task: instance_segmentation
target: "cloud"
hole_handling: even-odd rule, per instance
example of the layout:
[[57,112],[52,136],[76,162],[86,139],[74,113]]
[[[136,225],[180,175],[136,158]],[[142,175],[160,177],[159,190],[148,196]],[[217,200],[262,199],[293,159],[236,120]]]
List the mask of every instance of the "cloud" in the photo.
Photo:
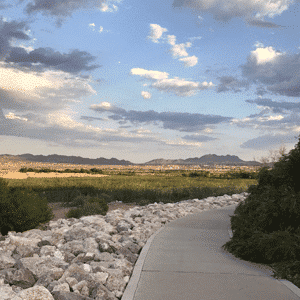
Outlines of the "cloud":
[[80,119],[87,120],[89,122],[90,122],[95,120],[100,121],[98,120],[103,121],[105,120],[102,118],[93,117],[87,116],[81,116]]
[[232,118],[213,115],[194,114],[188,113],[165,112],[159,113],[152,110],[148,111],[137,111],[133,110],[127,111],[121,108],[119,108],[110,104],[103,104],[103,102],[99,104],[90,105],[90,109],[96,112],[100,113],[109,112],[113,114],[109,116],[109,120],[110,119],[121,122],[125,124],[129,122],[135,125],[139,125],[143,123],[151,123],[157,126],[161,121],[163,129],[168,129],[180,131],[185,132],[195,132],[200,130],[204,130],[208,125],[217,124],[224,122],[229,122]]
[[282,55],[282,53],[276,51],[271,47],[266,47],[264,48],[258,48],[255,50],[251,52],[249,60],[252,61],[254,61],[257,65],[266,64],[267,62],[271,62],[275,60],[278,56]]
[[152,94],[146,91],[142,91],[141,94],[144,99],[150,99],[152,95],[150,95]]
[[165,72],[155,71],[150,71],[143,69],[137,68],[131,69],[130,74],[134,75],[138,75],[146,79],[150,79],[151,81],[155,81],[149,86],[160,91],[169,93],[173,93],[179,96],[185,97],[194,95],[197,91],[201,90],[205,90],[210,88],[214,86],[212,82],[205,82],[207,81],[201,83],[197,82],[189,81],[175,77],[174,79],[169,79],[168,76],[169,74]]
[[160,42],[158,41],[162,36],[163,33],[169,30],[165,29],[167,28],[164,28],[157,24],[150,24],[150,33],[148,37],[148,38],[153,41],[151,42],[158,43]]
[[[70,105],[66,105],[66,96],[58,100],[53,94],[53,99],[25,98],[18,98],[16,94],[11,94],[8,98],[10,91],[6,91],[4,95],[0,89],[1,104],[0,115],[0,135],[5,136],[28,138],[33,140],[44,141],[53,144],[69,147],[90,148],[95,148],[101,146],[101,149],[111,149],[111,143],[117,148],[119,144],[123,147],[126,142],[129,147],[134,144],[148,143],[166,145],[164,141],[154,137],[148,131],[131,132],[121,129],[117,129],[98,127],[84,124],[75,120],[72,115],[74,115]],[[86,117],[81,118],[89,121],[95,120],[104,121],[100,118]],[[76,95],[78,82],[72,89]],[[106,102],[101,107],[108,107]],[[105,120],[108,125],[109,127],[109,120]],[[62,95],[64,90],[60,90]],[[5,114],[3,111],[9,111]],[[49,95],[47,92],[44,96]],[[85,96],[89,95],[86,92]]]
[[189,81],[175,77],[174,79],[165,79],[159,80],[152,84],[151,87],[158,89],[156,90],[163,91],[169,93],[173,93],[179,96],[183,97],[190,96],[194,95],[197,91],[201,90],[205,90],[213,86],[212,82],[203,82],[201,83],[197,82]]
[[274,101],[270,99],[264,99],[260,98],[262,99],[248,100],[245,102],[257,104],[259,106],[270,109],[270,111],[271,111],[275,113],[286,113],[285,111],[295,112],[296,111],[300,111],[300,104],[298,101],[297,103],[293,102],[282,102]]
[[187,136],[183,136],[182,139],[194,141],[201,142],[206,142],[218,139],[216,138],[215,138],[203,135],[185,135]]
[[[118,10],[118,7],[117,6],[113,4],[109,5],[109,3],[108,5],[109,1],[102,1],[102,3],[100,9],[103,12],[114,12]],[[120,2],[120,1],[115,0],[115,1]],[[112,2],[111,0],[110,2]]]
[[176,44],[176,36],[172,35],[168,35],[167,37],[168,43],[172,46],[170,50],[171,54],[172,52],[173,57],[182,56],[188,56],[188,53],[186,52],[186,48],[191,47],[192,43],[190,42],[178,44]]
[[99,65],[88,65],[97,58],[84,51],[74,50],[67,54],[63,54],[50,48],[42,48],[34,49],[31,47],[26,47],[22,46],[16,47],[12,46],[13,41],[17,40],[26,41],[31,40],[30,36],[28,35],[29,29],[26,22],[15,22],[17,21],[7,22],[2,19],[0,21],[0,60],[10,64],[1,65],[2,67],[17,68],[25,68],[40,72],[49,69],[62,71],[72,73],[77,73],[83,71],[89,71],[101,66]]
[[199,40],[203,38],[200,36],[196,36],[198,37],[193,37],[189,38],[189,40],[194,41],[195,40]]
[[[211,1],[203,0],[173,0],[173,7],[186,7],[191,9],[195,12],[206,13],[212,14],[215,19],[221,21],[228,21],[234,18],[242,18],[246,20],[251,20],[250,25],[262,27],[263,18],[266,17],[272,18],[278,15],[280,15],[289,8],[293,1],[287,0],[277,0],[273,1],[265,0],[258,1],[238,0],[209,0]],[[259,21],[262,20],[261,22],[254,23],[255,18]]]
[[14,114],[15,113],[10,112],[9,114],[5,116],[7,119],[16,119],[25,121],[29,121],[27,120],[29,119],[21,117]]
[[66,104],[75,102],[82,97],[95,94],[97,94],[89,84],[90,80],[77,77],[61,71],[47,71],[40,73],[31,72],[8,68],[5,63],[0,63],[0,88],[1,108],[20,111],[24,111],[29,110],[38,112],[49,111],[63,108]]
[[12,62],[16,65],[23,67],[31,68],[37,71],[41,71],[47,69],[60,70],[66,72],[73,73],[77,73],[83,71],[89,71],[100,67],[100,65],[89,65],[90,62],[97,58],[84,51],[74,50],[66,55],[66,53],[62,54],[57,51],[55,51],[51,48],[38,48],[28,52],[23,48],[19,47],[15,47],[11,49],[9,55],[6,56],[5,61],[9,63]]
[[[150,39],[155,43],[159,43],[160,38],[164,43],[166,41],[171,47],[169,51],[172,54],[173,58],[180,59],[178,60],[184,62],[185,67],[191,67],[195,66],[198,62],[198,58],[194,55],[195,56],[188,56],[186,49],[192,46],[191,42],[182,43],[180,44],[176,44],[176,36],[174,35],[169,35],[165,38],[162,37],[163,33],[169,31],[165,28],[162,28],[160,25],[156,24],[150,24],[150,33],[148,37]],[[201,37],[193,37],[189,40],[201,39]],[[180,57],[186,57],[184,58],[178,58]]]
[[29,0],[25,10],[27,14],[31,15],[32,14],[41,13],[47,16],[52,16],[56,18],[56,24],[59,28],[67,17],[71,17],[76,11],[81,10],[88,10],[90,9],[95,10],[97,9],[103,12],[114,12],[118,10],[117,4],[121,2],[121,0],[88,0],[90,1],[82,0]]
[[[98,147],[104,143],[113,142],[125,142],[129,143],[150,142],[161,142],[151,137],[141,137],[125,131],[106,128],[93,127],[74,120],[73,116],[72,105],[87,97],[96,93],[90,85],[90,79],[86,79],[61,71],[45,71],[39,73],[8,68],[3,61],[0,65],[0,97],[1,101],[0,120],[0,135],[26,138],[45,141],[69,147]],[[97,107],[101,110],[112,110],[118,113],[119,109],[114,109],[108,102],[104,102]],[[81,117],[91,122],[92,117]],[[108,118],[105,123],[108,124],[110,120]],[[93,118],[102,121],[100,118]]]
[[105,112],[111,112],[115,114],[122,114],[125,110],[121,108],[119,108],[115,106],[108,102],[102,102],[99,104],[94,104],[90,106],[90,110],[91,109],[100,113]]
[[241,88],[248,88],[249,86],[249,82],[245,80],[239,80],[231,76],[223,76],[218,78],[220,80],[220,84],[217,87],[217,92],[219,93],[221,92],[232,91],[236,93],[242,91]]
[[147,129],[139,128],[140,129],[131,130],[130,132],[140,135],[151,135],[152,133],[151,131]]
[[275,24],[275,23],[262,20],[258,19],[250,19],[246,20],[247,24],[251,26],[255,26],[257,27],[274,29],[277,28],[282,28],[283,26]]
[[198,62],[198,58],[195,56],[190,56],[192,57],[180,58],[179,60],[184,62],[184,65],[187,67],[191,67],[195,66]]
[[93,31],[95,31],[95,25],[96,24],[93,23],[89,24],[89,27],[92,28]]
[[295,143],[296,141],[295,135],[272,134],[268,134],[268,135],[259,136],[259,137],[252,139],[249,140],[240,145],[241,148],[254,149],[256,150],[261,149],[273,149],[277,146],[279,146],[284,143]]
[[288,54],[277,51],[272,47],[267,47],[263,48],[258,48],[250,53],[247,60],[247,63],[241,66],[243,76],[254,83],[260,84],[260,90],[262,86],[271,93],[277,94],[285,96],[296,97],[300,97],[300,54]]
[[300,131],[300,120],[299,118],[300,104],[298,103],[283,101],[279,102],[268,99],[259,98],[254,100],[246,100],[247,103],[252,103],[257,105],[260,110],[260,112],[249,116],[245,118],[237,119],[232,119],[231,124],[240,127],[253,129],[258,130],[262,133],[283,134],[289,136],[292,132],[296,133]]
[[155,80],[159,80],[168,78],[169,73],[163,72],[150,70],[146,70],[141,68],[132,68],[130,74],[133,75],[138,75],[146,79]]
[[8,22],[3,20],[3,17],[0,21],[0,60],[3,60],[8,55],[12,48],[11,44],[14,39],[21,40],[30,40],[30,39],[29,35],[24,31],[29,28],[26,22],[20,22],[14,21]]
[[124,130],[105,129],[88,125],[75,121],[69,114],[55,110],[53,113],[43,113],[43,115],[27,114],[25,118],[12,113],[5,116],[0,109],[0,135],[27,138],[34,140],[44,141],[68,147],[89,148],[96,148],[100,146],[104,149],[106,145],[110,150],[111,146],[110,143],[114,143],[114,147],[117,147],[118,143],[121,143],[123,148],[125,142],[129,145],[146,142],[150,143],[167,144],[151,136],[131,133]]

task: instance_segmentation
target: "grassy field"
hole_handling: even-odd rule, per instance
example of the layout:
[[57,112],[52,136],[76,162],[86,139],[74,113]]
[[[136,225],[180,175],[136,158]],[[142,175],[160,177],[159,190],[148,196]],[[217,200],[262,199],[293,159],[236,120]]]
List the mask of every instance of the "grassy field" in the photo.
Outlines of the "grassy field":
[[[243,192],[247,190],[249,186],[257,184],[257,180],[248,178],[236,178],[239,177],[254,177],[253,173],[239,172],[215,175],[209,172],[194,172],[178,170],[156,171],[149,173],[139,174],[127,169],[127,171],[110,173],[110,176],[93,178],[91,177],[78,178],[74,177],[58,178],[40,178],[14,179],[7,179],[10,188],[31,189],[41,195],[46,197],[49,203],[58,202],[67,202],[76,196],[78,192],[85,195],[96,196],[100,196],[108,202],[117,201],[121,201],[124,203],[135,203],[141,205],[157,202],[162,202],[167,203],[196,198],[200,199],[211,196],[218,196],[226,194],[230,195]],[[78,169],[78,172],[85,172],[88,170]],[[26,172],[24,169],[21,171]]]

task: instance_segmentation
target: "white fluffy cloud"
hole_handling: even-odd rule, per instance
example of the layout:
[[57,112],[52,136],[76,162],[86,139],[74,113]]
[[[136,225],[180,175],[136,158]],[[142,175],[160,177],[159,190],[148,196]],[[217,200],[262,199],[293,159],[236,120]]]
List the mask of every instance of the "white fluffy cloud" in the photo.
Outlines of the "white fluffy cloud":
[[[176,36],[174,35],[169,35],[165,38],[162,36],[164,32],[169,31],[165,28],[162,28],[160,25],[156,24],[150,24],[150,33],[148,37],[150,39],[155,43],[159,43],[160,38],[161,39],[171,45],[170,52],[174,58],[179,58],[179,60],[180,61],[184,62],[184,66],[187,67],[191,67],[195,66],[198,62],[198,59],[195,55],[190,57],[186,50],[186,48],[190,48],[193,44],[190,42],[176,44]],[[198,37],[189,38],[191,39],[191,40],[200,38]],[[178,57],[186,57],[184,58],[180,58]]]
[[172,35],[168,35],[167,39],[169,44],[172,46],[170,50],[171,54],[172,52],[173,57],[182,56],[188,56],[188,53],[186,52],[186,48],[191,47],[192,43],[190,42],[178,44],[176,44],[176,36]]
[[187,67],[191,67],[195,66],[198,62],[198,58],[195,56],[189,56],[191,57],[180,58],[179,60],[185,63],[183,64]]
[[209,89],[215,85],[211,82],[205,82],[207,81],[201,83],[197,82],[189,81],[182,79],[176,77],[172,79],[168,78],[168,73],[156,71],[150,71],[143,69],[136,68],[131,70],[131,75],[138,75],[146,79],[151,79],[149,80],[155,81],[149,86],[156,89],[162,91],[169,93],[173,93],[179,96],[184,96],[182,97],[190,96],[194,95],[197,91],[202,90]]
[[162,36],[163,33],[167,31],[169,31],[165,28],[164,28],[157,24],[150,24],[150,33],[148,37],[150,39],[155,43],[158,43],[158,41]]
[[266,47],[264,48],[258,48],[250,53],[250,58],[256,60],[256,62],[258,65],[273,61],[275,59],[279,56],[283,54],[275,51],[273,47]]
[[170,50],[174,58],[175,57],[180,56],[180,57],[183,56],[188,56],[188,54],[186,50],[187,47],[191,47],[191,43],[189,42],[186,43],[178,44],[173,45]]
[[144,99],[150,99],[152,95],[150,95],[152,94],[146,91],[142,91],[141,94]]
[[138,75],[143,77],[147,79],[156,80],[164,79],[168,78],[168,76],[169,74],[165,72],[155,71],[151,70],[147,70],[140,68],[132,68],[130,74],[133,75]]

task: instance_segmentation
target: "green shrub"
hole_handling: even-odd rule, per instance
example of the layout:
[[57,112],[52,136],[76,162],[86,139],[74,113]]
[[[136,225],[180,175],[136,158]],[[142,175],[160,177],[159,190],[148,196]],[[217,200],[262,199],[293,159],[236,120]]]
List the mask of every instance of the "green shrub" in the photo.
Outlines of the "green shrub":
[[0,177],[0,190],[1,194],[0,199],[0,227],[2,235],[6,235],[9,231],[23,232],[35,228],[39,225],[46,222],[50,221],[53,217],[52,209],[48,207],[48,203],[46,199],[42,198],[31,190],[24,190],[17,188],[9,189],[7,183]]
[[69,202],[64,203],[63,206],[66,207],[76,207],[84,205],[85,201],[91,197],[89,196],[85,196],[81,194],[78,196],[77,196],[74,198]]
[[[287,279],[289,266],[296,262],[298,275],[300,260],[300,187],[299,183],[300,165],[300,139],[295,148],[286,155],[282,155],[278,162],[274,164],[273,169],[263,168],[258,172],[258,185],[249,187],[248,191],[250,194],[245,201],[239,204],[231,217],[231,227],[233,231],[233,237],[222,247],[238,257],[252,262],[268,264],[274,267],[276,272],[273,275]],[[299,284],[300,282],[299,278],[294,274],[297,278]],[[293,270],[295,274],[295,266]]]
[[100,169],[94,168],[92,168],[89,170],[93,173],[103,174],[102,173],[104,172]]
[[68,204],[73,207],[75,206],[79,206],[75,209],[71,209],[66,215],[67,218],[79,218],[83,216],[94,215],[100,214],[104,216],[107,212],[109,207],[108,206],[104,198],[93,197],[81,195],[75,198],[71,204]]
[[[211,174],[207,171],[206,171],[200,170],[202,171],[195,172],[197,171],[189,173],[189,175],[187,176],[191,177],[209,177],[210,175]],[[186,175],[181,174],[184,176],[186,176]]]

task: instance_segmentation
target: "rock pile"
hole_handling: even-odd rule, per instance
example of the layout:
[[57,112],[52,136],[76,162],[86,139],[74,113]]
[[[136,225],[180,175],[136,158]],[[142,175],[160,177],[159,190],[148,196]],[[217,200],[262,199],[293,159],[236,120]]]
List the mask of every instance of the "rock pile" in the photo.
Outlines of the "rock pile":
[[209,197],[201,200],[195,199],[170,204],[156,203],[141,207],[135,207],[125,211],[120,209],[109,212],[106,216],[98,215],[52,221],[47,224],[47,230],[34,229],[21,233],[9,232],[7,236],[0,238],[0,300],[88,300],[92,299],[101,300],[116,300],[121,298],[132,273],[134,265],[142,248],[151,235],[166,223],[189,214],[239,203],[247,197],[247,192],[230,196]]

